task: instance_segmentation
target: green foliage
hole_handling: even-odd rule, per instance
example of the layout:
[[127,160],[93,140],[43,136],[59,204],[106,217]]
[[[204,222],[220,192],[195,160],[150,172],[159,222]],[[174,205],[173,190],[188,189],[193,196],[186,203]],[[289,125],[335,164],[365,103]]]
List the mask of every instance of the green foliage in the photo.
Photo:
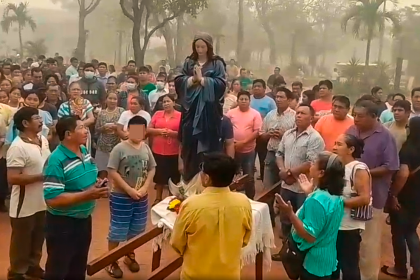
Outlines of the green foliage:
[[195,17],[201,10],[207,8],[207,0],[154,0],[148,2],[151,2],[150,8],[154,11],[161,13],[178,14],[176,15],[184,14],[188,14]]
[[45,54],[48,52],[48,48],[45,43],[45,39],[37,39],[39,40],[32,41],[28,41],[24,44],[24,48],[27,57],[37,57],[40,55]]
[[30,16],[28,12],[28,8],[29,2],[24,3],[22,2],[18,5],[10,3],[5,8],[2,20],[0,24],[4,32],[9,33],[10,28],[13,24],[17,24],[21,30],[28,25],[34,32],[37,26],[32,16]]
[[372,39],[385,28],[384,24],[385,20],[391,22],[395,35],[401,30],[398,13],[394,12],[395,11],[384,12],[380,9],[386,0],[351,0],[351,6],[345,12],[341,22],[343,30],[346,32],[349,24],[351,21],[353,23],[351,31],[356,38],[363,40]]

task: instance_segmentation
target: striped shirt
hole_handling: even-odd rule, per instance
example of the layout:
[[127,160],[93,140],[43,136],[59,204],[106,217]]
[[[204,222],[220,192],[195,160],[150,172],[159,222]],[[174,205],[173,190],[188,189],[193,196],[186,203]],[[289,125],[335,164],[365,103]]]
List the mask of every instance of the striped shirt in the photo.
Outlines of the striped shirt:
[[[61,118],[67,116],[75,115],[76,113],[72,109],[70,105],[70,101],[69,101],[61,104],[59,109],[58,112],[58,118]],[[84,103],[84,107],[82,110],[82,116],[79,116],[82,121],[86,120],[88,117],[88,113],[90,112],[94,109],[89,100],[85,99],[83,99]]]
[[304,227],[307,232],[317,240],[313,243],[309,243],[298,235],[293,227],[292,234],[293,240],[299,244],[298,248],[303,251],[310,249],[305,258],[303,266],[309,273],[319,277],[329,277],[337,268],[337,253],[336,249],[337,235],[344,213],[344,204],[342,196],[334,196],[323,190],[317,190],[309,195],[302,206],[297,213],[298,218],[302,221]]
[[[44,178],[44,182],[43,186],[44,190],[44,198],[47,200],[55,198],[63,193],[72,193],[84,191],[96,183],[98,171],[93,159],[87,151],[85,147],[81,146],[81,149],[83,160],[63,145],[61,143],[53,152],[45,164],[43,172]],[[89,201],[80,204],[58,209],[47,206],[47,211],[54,215],[74,217],[75,218],[88,218],[92,213],[95,206],[95,201]]]
[[[295,127],[295,118],[296,112],[290,108],[287,108],[283,113],[279,114],[277,109],[270,111],[263,120],[262,133],[267,133],[272,130],[277,130],[277,129],[281,130],[286,131]],[[281,140],[278,138],[271,137],[268,142],[267,147],[267,151],[276,151]]]
[[[285,132],[280,142],[276,153],[276,157],[283,157],[284,163],[286,170],[299,166],[307,162],[315,162],[319,153],[325,150],[325,144],[322,137],[320,135],[311,125],[306,130],[297,135],[297,128],[291,129]],[[296,193],[303,193],[298,181],[291,185],[287,185],[283,180],[282,187]]]

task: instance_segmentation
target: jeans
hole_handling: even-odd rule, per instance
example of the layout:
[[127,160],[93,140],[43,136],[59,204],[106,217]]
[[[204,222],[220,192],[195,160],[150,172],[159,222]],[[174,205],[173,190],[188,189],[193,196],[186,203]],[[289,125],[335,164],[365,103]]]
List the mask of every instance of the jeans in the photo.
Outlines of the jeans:
[[410,264],[413,269],[413,272],[420,273],[420,244],[419,237],[416,230],[420,222],[420,216],[411,213],[402,207],[399,211],[391,211],[390,216],[393,250],[395,267],[398,272],[407,273],[407,258],[406,247],[408,247],[410,254]]
[[[280,194],[285,202],[290,201],[292,205],[294,213],[295,212],[303,205],[303,204],[307,196],[303,193],[296,193],[291,191],[287,189],[281,188],[280,193]],[[282,233],[284,237],[290,236],[289,235],[291,231],[292,225],[290,221],[287,216],[281,215],[280,214],[281,227]]]
[[268,140],[265,139],[261,137],[258,137],[256,140],[256,150],[255,148],[256,154],[254,157],[254,163],[257,154],[258,156],[260,167],[260,171],[261,179],[264,180],[265,165],[265,161],[267,152],[267,148]]
[[333,273],[332,279],[340,279],[340,270],[342,273],[342,280],[360,280],[361,278],[359,264],[359,253],[361,240],[360,229],[356,229],[354,230],[342,230],[338,231],[337,244],[336,242],[337,256],[338,262],[337,271]]
[[279,173],[280,171],[278,167],[277,167],[275,151],[267,151],[266,157],[265,160],[264,175],[263,182],[264,188],[269,189],[275,184],[280,181]]
[[252,152],[244,153],[240,153],[236,152],[235,155],[235,161],[239,169],[240,168],[241,168],[244,175],[247,173],[248,177],[244,186],[246,196],[251,199],[253,199],[255,195],[255,188],[254,171],[255,155],[255,151],[250,151]]
[[47,213],[46,218],[46,243],[48,255],[45,270],[45,280],[85,280],[89,248],[91,243],[92,223],[91,217],[85,218],[75,218],[64,216],[58,216]]
[[331,278],[330,276],[320,277],[312,274],[307,271],[305,270],[307,269],[303,269],[303,271],[300,277],[300,280],[330,280]]

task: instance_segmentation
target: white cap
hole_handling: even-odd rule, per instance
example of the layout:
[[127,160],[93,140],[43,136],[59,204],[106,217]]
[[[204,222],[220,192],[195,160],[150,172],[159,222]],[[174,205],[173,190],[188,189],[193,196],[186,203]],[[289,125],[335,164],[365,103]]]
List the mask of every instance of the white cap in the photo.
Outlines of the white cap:
[[35,63],[32,63],[30,67],[33,68],[38,68],[40,66],[38,62],[33,62]]

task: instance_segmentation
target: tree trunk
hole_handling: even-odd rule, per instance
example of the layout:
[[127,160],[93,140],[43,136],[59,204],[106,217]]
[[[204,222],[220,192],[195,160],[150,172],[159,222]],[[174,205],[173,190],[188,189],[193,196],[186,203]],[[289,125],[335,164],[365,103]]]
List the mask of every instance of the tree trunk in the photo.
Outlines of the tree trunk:
[[177,25],[176,36],[175,41],[176,39],[175,52],[175,66],[182,65],[183,60],[184,58],[182,57],[183,39],[182,41],[183,33],[184,22],[183,19],[183,15],[180,15],[177,19]]
[[366,51],[365,62],[365,66],[367,67],[369,66],[370,54],[371,44],[372,38],[373,37],[369,36],[367,42]]
[[85,0],[81,0],[81,3],[79,12],[78,33],[78,41],[76,51],[77,58],[81,61],[85,61],[86,41],[85,19],[86,17],[85,10],[84,1]]
[[118,66],[121,66],[122,64],[122,48],[123,36],[123,32],[125,31],[120,30],[116,31],[118,32],[118,41],[119,39],[118,45],[117,56]]
[[[380,35],[379,42],[378,58],[378,62],[381,61],[382,57],[383,47],[385,31],[385,17],[383,20],[383,28]],[[386,4],[387,0],[384,0],[383,5],[383,14],[387,13],[386,12]]]
[[325,68],[326,54],[327,43],[328,35],[326,25],[324,25],[322,37],[322,54],[321,67],[324,68]]
[[243,57],[242,56],[242,49],[244,38],[244,18],[243,12],[244,4],[244,0],[239,0],[238,5],[238,17],[237,36],[237,41],[236,56],[237,62],[241,65]]
[[20,49],[20,61],[23,61],[24,57],[23,50],[22,32],[22,28],[20,24],[19,23],[18,30],[19,39]]
[[276,60],[277,62],[276,55],[276,45],[275,41],[274,34],[268,22],[264,22],[266,21],[262,18],[260,18],[263,24],[262,23],[263,28],[267,34],[268,39],[269,43],[270,51],[269,56],[270,64],[272,65],[276,65]]
[[133,49],[135,60],[138,66],[140,66],[144,65],[145,47],[143,50],[141,47],[140,37],[141,19],[141,15],[134,15],[135,19],[134,23],[133,24],[132,35]]
[[167,53],[167,58],[170,66],[173,67],[174,67],[175,63],[175,59],[174,40],[173,36],[171,33],[170,27],[167,26],[161,29],[164,38],[165,38]]

